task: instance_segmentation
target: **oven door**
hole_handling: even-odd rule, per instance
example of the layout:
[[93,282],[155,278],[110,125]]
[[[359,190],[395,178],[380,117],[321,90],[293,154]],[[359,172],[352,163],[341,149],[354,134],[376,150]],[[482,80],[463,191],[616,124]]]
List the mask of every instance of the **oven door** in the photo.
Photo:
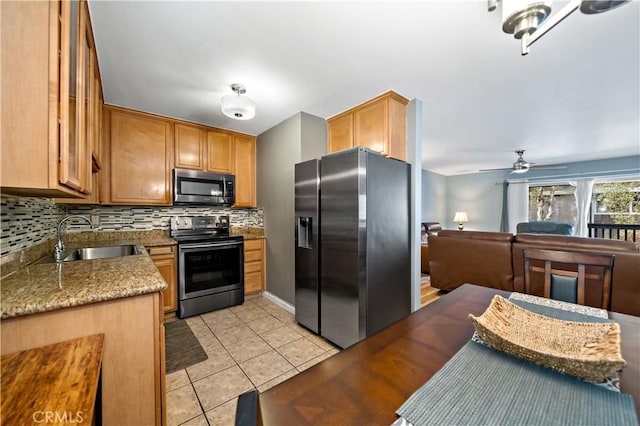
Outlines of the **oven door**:
[[244,275],[244,264],[243,241],[227,241],[184,243],[179,244],[179,288],[178,295],[180,300],[188,299],[236,289],[243,287]]

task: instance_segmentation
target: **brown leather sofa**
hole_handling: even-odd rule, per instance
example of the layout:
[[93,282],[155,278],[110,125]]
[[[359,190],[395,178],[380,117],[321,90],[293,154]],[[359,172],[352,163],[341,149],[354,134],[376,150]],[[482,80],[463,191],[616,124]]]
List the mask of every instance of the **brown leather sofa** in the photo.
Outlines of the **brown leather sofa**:
[[421,272],[424,274],[430,274],[430,259],[428,241],[428,237],[432,235],[437,235],[442,228],[440,222],[424,222],[421,226]]
[[[440,231],[438,236],[429,236],[431,280],[431,286],[444,290],[452,290],[465,283],[471,283],[511,291],[524,292],[524,278],[522,250],[526,248],[545,248],[555,250],[615,254],[615,260],[612,277],[611,311],[640,316],[640,253],[634,243],[614,240],[538,234],[517,234],[473,231]],[[594,305],[587,296],[586,304]]]
[[471,283],[504,290],[513,291],[513,272],[511,256],[511,244],[514,236],[510,233],[443,230],[436,236],[429,236],[431,280],[431,286],[444,290],[452,290],[465,283]]

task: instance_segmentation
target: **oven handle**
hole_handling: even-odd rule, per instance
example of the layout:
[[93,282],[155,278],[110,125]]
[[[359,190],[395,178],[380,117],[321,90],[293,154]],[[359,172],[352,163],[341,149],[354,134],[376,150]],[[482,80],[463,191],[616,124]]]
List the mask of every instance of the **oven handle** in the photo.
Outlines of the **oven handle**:
[[233,242],[207,243],[195,243],[179,244],[179,249],[188,249],[209,248],[216,248],[228,246],[236,246],[244,244],[240,241],[235,241]]

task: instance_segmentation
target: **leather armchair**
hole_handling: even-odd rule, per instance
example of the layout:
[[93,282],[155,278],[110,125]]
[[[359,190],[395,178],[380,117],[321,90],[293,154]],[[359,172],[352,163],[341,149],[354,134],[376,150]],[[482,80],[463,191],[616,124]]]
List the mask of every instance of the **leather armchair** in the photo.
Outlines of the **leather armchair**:
[[438,222],[423,222],[421,228],[421,272],[425,274],[430,274],[430,267],[429,263],[430,259],[428,241],[428,237],[431,235],[437,235],[442,229],[442,225]]

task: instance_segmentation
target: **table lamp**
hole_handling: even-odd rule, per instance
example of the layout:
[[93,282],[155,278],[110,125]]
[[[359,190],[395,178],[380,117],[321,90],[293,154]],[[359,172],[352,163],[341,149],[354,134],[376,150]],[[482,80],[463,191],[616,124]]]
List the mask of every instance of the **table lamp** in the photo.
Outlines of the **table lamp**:
[[453,221],[458,223],[458,230],[461,231],[463,230],[464,223],[468,222],[468,220],[467,213],[463,211],[459,211],[455,213],[455,215]]

